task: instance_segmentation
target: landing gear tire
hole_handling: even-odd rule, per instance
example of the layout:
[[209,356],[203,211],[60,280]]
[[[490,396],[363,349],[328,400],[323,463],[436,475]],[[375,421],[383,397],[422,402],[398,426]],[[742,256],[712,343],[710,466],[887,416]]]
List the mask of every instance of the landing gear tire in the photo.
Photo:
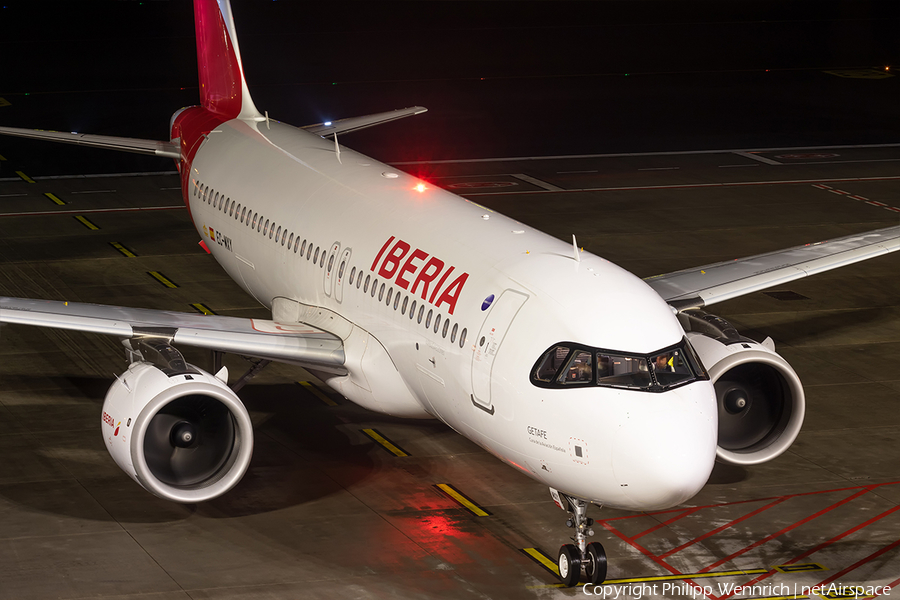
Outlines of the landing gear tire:
[[585,561],[585,569],[588,581],[593,585],[600,585],[605,581],[607,573],[607,559],[605,551],[602,545],[597,542],[592,542],[587,545]]
[[566,544],[561,547],[559,551],[558,562],[558,567],[561,578],[565,586],[570,587],[575,586],[579,581],[581,570],[581,552],[577,547],[571,544]]

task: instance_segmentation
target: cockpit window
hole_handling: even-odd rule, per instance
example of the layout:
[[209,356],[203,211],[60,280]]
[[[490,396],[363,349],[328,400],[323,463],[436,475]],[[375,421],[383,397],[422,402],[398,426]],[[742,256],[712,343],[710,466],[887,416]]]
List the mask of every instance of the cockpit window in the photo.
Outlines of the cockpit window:
[[677,349],[659,354],[651,358],[651,362],[656,380],[660,385],[667,386],[674,385],[693,378],[693,373],[686,361],[684,353]]
[[531,381],[535,386],[549,388],[565,388],[589,385],[655,392],[659,392],[686,384],[699,379],[708,379],[706,372],[687,340],[683,339],[681,343],[649,355],[645,355],[596,349],[573,343],[561,343],[549,348],[536,363],[532,371]]
[[645,388],[652,384],[646,358],[615,354],[602,351],[597,353],[598,375],[598,385],[613,387],[618,387],[638,389]]
[[542,382],[552,382],[554,379],[560,367],[568,356],[570,349],[565,346],[556,346],[547,351],[544,355],[538,362],[532,374],[532,380],[536,380]]
[[559,383],[568,384],[576,384],[591,383],[593,380],[593,375],[592,356],[590,352],[582,350],[576,350],[571,353],[571,357],[564,371],[559,377]]

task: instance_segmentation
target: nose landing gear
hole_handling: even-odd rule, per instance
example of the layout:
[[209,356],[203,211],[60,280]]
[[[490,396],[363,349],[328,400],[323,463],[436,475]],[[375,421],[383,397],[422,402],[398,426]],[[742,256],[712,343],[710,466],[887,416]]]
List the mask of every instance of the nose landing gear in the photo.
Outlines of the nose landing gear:
[[558,506],[569,513],[569,517],[566,522],[567,526],[575,529],[575,534],[572,539],[576,544],[565,544],[560,548],[558,558],[558,569],[563,582],[568,587],[572,587],[581,581],[595,585],[600,585],[605,581],[607,572],[607,560],[605,550],[599,542],[586,543],[586,537],[594,534],[592,527],[594,520],[585,516],[588,503],[584,500],[569,496],[550,487],[551,495]]

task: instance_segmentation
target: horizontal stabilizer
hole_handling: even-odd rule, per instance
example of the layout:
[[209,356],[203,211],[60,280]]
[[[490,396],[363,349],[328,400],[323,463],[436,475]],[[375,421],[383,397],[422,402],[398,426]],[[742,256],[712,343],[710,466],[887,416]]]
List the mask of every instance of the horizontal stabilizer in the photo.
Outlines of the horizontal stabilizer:
[[0,134],[26,138],[53,141],[144,154],[170,158],[178,160],[181,158],[179,144],[172,142],[76,133],[36,130],[7,127],[0,127]]
[[343,343],[336,336],[305,324],[284,324],[266,320],[218,316],[70,302],[0,297],[0,322],[20,324],[103,334],[126,338],[152,334],[172,338],[172,343],[261,358],[305,364],[334,369],[342,367],[344,360]]
[[357,117],[347,118],[335,121],[305,126],[301,129],[325,137],[337,134],[346,133],[397,120],[406,117],[423,113],[428,110],[423,107],[418,106]]

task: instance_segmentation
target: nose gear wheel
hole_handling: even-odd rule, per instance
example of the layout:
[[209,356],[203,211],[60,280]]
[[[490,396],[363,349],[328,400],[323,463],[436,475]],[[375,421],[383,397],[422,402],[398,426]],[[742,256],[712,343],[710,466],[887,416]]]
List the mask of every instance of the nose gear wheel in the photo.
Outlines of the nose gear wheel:
[[607,573],[607,557],[603,547],[599,542],[586,543],[586,537],[594,534],[592,527],[594,520],[585,516],[588,502],[557,492],[554,496],[565,502],[568,507],[569,517],[566,522],[567,526],[575,529],[575,533],[572,539],[576,544],[565,544],[560,548],[558,556],[558,567],[560,576],[564,584],[568,587],[575,586],[581,581],[595,585],[600,585],[605,581]]

